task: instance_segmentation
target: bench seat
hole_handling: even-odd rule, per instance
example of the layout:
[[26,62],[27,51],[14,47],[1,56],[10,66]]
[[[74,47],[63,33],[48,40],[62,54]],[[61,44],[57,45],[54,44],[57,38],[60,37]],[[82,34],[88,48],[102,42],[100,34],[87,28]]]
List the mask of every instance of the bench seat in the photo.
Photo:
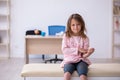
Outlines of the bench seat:
[[[48,64],[36,63],[32,63],[30,64],[25,64],[23,67],[21,74],[22,77],[63,77],[63,75],[64,73],[62,68],[60,68],[60,64]],[[91,77],[120,77],[120,64],[118,63],[95,63],[91,65],[90,64],[89,69],[88,76]],[[73,77],[78,77],[78,75],[75,71],[73,74]]]

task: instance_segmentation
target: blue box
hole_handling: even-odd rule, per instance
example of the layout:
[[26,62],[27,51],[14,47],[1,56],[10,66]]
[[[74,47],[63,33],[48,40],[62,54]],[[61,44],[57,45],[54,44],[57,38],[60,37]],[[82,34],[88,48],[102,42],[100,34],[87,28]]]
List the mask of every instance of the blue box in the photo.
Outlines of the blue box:
[[56,35],[56,33],[63,32],[65,32],[65,26],[59,25],[50,25],[52,26],[48,26],[48,35],[53,35],[51,36]]

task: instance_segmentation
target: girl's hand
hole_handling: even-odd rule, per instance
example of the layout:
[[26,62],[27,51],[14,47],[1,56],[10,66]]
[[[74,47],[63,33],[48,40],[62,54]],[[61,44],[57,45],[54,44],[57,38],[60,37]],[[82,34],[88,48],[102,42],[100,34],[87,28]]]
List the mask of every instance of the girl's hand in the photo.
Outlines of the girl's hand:
[[84,54],[87,53],[87,50],[82,48],[79,48],[79,52],[84,53]]
[[90,48],[88,51],[88,53],[92,53],[96,50],[94,48]]

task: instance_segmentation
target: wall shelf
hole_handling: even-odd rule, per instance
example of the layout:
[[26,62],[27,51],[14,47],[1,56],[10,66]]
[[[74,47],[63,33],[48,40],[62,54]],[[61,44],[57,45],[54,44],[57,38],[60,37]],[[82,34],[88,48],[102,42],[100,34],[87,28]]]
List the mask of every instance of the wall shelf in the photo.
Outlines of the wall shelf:
[[120,58],[120,0],[113,0],[113,34],[112,39],[113,37],[112,46],[112,57],[113,59]]
[[0,0],[0,57],[6,57],[10,58],[10,0]]

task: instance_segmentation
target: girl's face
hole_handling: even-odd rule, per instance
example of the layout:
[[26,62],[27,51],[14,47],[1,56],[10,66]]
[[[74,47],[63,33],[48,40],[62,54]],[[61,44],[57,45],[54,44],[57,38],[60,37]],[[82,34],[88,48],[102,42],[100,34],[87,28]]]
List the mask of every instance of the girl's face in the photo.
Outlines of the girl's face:
[[78,35],[80,30],[81,30],[81,25],[77,20],[73,19],[71,21],[71,29],[74,35]]

